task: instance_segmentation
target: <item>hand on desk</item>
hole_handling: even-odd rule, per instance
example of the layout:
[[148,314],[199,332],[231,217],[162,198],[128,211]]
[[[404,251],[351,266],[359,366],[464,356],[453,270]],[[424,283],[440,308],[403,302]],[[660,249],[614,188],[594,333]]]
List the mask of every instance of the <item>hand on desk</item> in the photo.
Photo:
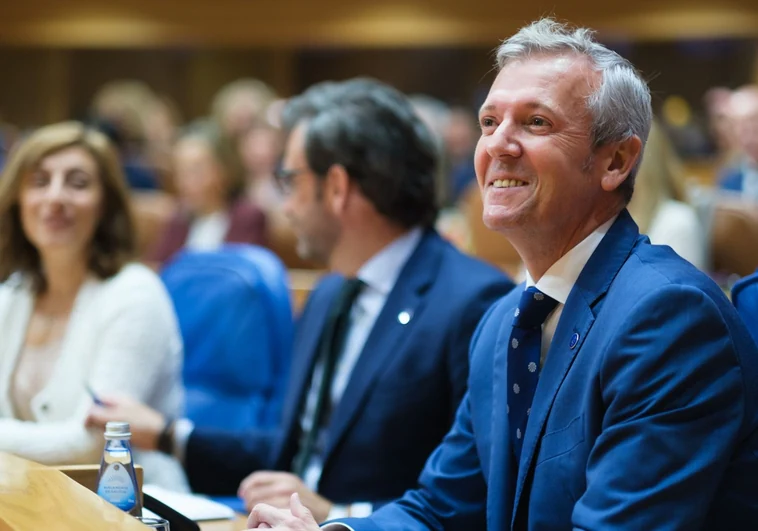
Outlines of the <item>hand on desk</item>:
[[129,397],[123,396],[104,396],[99,399],[106,405],[102,406],[95,405],[91,407],[85,422],[87,427],[95,427],[103,429],[108,421],[121,421],[130,423],[131,435],[131,442],[134,447],[147,450],[156,450],[158,439],[164,427],[166,420],[162,414]]
[[312,514],[315,521],[322,522],[327,518],[332,506],[331,502],[307,488],[299,477],[291,473],[271,471],[260,471],[251,474],[241,482],[238,492],[238,496],[245,500],[246,507],[249,511],[258,504],[267,504],[276,508],[285,509],[292,505],[291,497],[294,493],[298,494],[298,505],[307,507],[308,515]]
[[319,527],[310,511],[302,504],[297,493],[294,493],[289,500],[289,509],[278,509],[269,505],[263,504],[259,504],[254,507],[249,517],[247,525],[249,529],[273,529],[281,531],[319,531]]

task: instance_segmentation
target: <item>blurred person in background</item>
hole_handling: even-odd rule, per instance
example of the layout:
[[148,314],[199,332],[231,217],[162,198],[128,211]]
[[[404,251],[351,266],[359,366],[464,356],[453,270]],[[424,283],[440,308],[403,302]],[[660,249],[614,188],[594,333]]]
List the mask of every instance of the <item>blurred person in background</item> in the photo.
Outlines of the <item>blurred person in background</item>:
[[718,165],[722,168],[731,168],[735,162],[736,140],[730,112],[730,101],[733,91],[725,87],[714,87],[705,92],[703,99],[707,120],[709,133],[714,145]]
[[653,244],[670,246],[681,256],[700,269],[707,270],[706,255],[707,237],[694,208],[685,201],[684,169],[669,139],[659,123],[654,120],[635,181],[635,192],[628,207],[630,213],[637,224],[641,233],[647,234]]
[[449,193],[449,203],[457,204],[468,188],[476,185],[476,179],[474,167],[474,152],[479,134],[475,113],[463,107],[455,107],[450,110],[447,126],[444,131],[444,138],[449,165],[448,185]]
[[265,122],[258,122],[240,136],[238,143],[238,149],[245,174],[246,195],[251,202],[263,209],[267,216],[281,214],[281,206],[284,199],[276,183],[275,174],[281,158],[283,147],[283,136],[281,131],[276,127]]
[[450,188],[448,180],[449,164],[447,149],[445,142],[445,134],[448,126],[450,115],[450,110],[447,104],[431,96],[424,94],[415,94],[408,97],[414,110],[431,134],[437,154],[438,161],[436,173],[437,206],[447,206],[450,202]]
[[130,189],[151,191],[162,189],[161,176],[148,158],[146,147],[146,118],[153,113],[156,103],[156,96],[146,84],[135,80],[117,80],[108,83],[99,89],[93,98],[90,121],[105,133],[118,150],[126,179]]
[[[85,429],[84,420],[92,401],[88,388],[99,394],[107,392],[145,401],[168,416],[180,415],[184,398],[180,379],[182,344],[171,301],[156,274],[134,262],[134,235],[124,180],[116,152],[103,134],[74,121],[40,128],[13,150],[0,183],[0,389],[0,450],[48,465],[99,463],[104,442],[102,433]],[[179,462],[161,453],[135,451],[135,461],[145,467],[145,481],[180,490],[188,488]]]
[[232,82],[221,88],[213,98],[211,114],[213,118],[221,128],[224,135],[230,140],[234,142],[238,141],[244,133],[248,131],[258,122],[266,121],[266,113],[272,103],[276,102],[276,94],[272,88],[262,81],[249,78],[243,78]]
[[180,135],[174,149],[175,184],[180,202],[179,210],[168,223],[154,248],[148,254],[148,261],[160,264],[164,263],[183,247],[195,250],[217,250],[224,242],[231,242],[264,245],[266,241],[266,219],[264,213],[244,197],[244,183],[243,170],[234,146],[222,135],[219,127],[211,121],[200,121],[189,126]]
[[731,96],[729,102],[729,112],[734,134],[735,144],[738,150],[736,166],[725,171],[721,176],[719,182],[719,188],[735,192],[745,199],[758,202],[758,85],[749,85],[736,90]]
[[175,194],[175,186],[173,178],[173,148],[179,127],[182,122],[181,115],[174,101],[165,95],[156,95],[148,104],[144,122],[145,156],[147,163],[157,174],[163,191]]

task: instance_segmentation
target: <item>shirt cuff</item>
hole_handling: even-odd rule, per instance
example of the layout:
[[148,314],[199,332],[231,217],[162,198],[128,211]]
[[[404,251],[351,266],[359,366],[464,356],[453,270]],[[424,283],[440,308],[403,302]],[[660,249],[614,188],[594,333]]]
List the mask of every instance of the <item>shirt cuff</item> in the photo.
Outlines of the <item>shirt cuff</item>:
[[[333,505],[325,521],[331,521],[349,517],[365,518],[371,515],[373,511],[373,504],[365,502],[361,502],[348,505]],[[341,526],[334,529],[353,529],[345,524],[337,524]],[[328,526],[323,529],[330,529]]]
[[183,465],[185,464],[186,451],[189,437],[194,429],[194,425],[192,421],[185,418],[175,420],[173,443],[173,453],[175,458]]

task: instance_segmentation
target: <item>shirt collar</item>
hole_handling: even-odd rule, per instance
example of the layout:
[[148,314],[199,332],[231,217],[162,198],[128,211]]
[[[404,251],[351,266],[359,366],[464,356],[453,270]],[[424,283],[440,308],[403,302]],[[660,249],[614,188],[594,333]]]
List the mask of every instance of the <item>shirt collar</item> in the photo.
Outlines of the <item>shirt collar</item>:
[[410,230],[390,243],[364,263],[357,273],[357,277],[369,287],[374,289],[385,295],[390,293],[402,269],[419,243],[423,233],[419,226]]
[[526,288],[534,286],[541,291],[561,304],[565,304],[572,289],[581,272],[600,243],[619,215],[616,215],[603,224],[570,250],[551,266],[535,285],[528,271],[526,273]]

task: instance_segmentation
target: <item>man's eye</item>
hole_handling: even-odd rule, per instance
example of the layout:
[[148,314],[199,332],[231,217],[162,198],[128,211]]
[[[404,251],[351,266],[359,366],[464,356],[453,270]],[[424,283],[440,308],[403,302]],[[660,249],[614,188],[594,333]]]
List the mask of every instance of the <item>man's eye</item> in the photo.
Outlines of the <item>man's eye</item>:
[[538,117],[533,117],[529,120],[530,125],[538,126],[539,127],[548,125],[547,121],[546,120],[542,118],[537,116]]
[[481,127],[490,127],[494,125],[494,120],[493,120],[490,118],[483,118],[480,123],[481,123]]

